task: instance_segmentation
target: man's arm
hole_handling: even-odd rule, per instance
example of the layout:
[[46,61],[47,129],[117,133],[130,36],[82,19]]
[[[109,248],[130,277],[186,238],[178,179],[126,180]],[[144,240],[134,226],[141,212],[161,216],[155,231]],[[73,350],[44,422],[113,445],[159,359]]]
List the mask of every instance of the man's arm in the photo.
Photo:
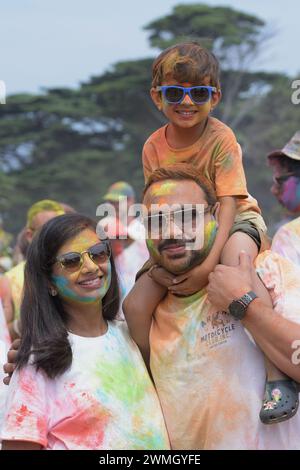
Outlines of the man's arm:
[[149,370],[150,353],[149,336],[152,320],[152,316],[157,306],[165,295],[167,290],[166,287],[160,285],[150,278],[148,274],[144,273],[139,277],[134,286],[125,299],[122,306],[131,336],[138,346]]
[[[243,324],[252,335],[259,346],[268,358],[284,373],[298,382],[300,382],[300,365],[292,362],[292,357],[295,351],[292,345],[299,344],[300,336],[300,325],[285,318],[275,312],[274,309],[268,306],[258,297],[250,303],[245,316],[242,321]],[[214,271],[209,277],[208,294],[208,298],[214,305],[223,310],[228,310],[228,307],[232,300],[239,298],[247,292],[252,290],[257,293],[260,281],[251,263],[249,257],[244,253],[240,253],[240,266],[232,267],[218,265]],[[300,309],[300,305],[295,305],[295,308]]]

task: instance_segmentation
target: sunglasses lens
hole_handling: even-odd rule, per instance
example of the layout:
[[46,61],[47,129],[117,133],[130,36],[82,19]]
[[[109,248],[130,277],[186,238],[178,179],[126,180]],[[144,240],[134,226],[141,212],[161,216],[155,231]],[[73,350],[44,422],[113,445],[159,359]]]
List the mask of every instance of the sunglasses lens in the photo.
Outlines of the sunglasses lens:
[[79,253],[68,253],[62,257],[60,261],[62,266],[66,269],[69,270],[75,270],[79,268],[81,264],[81,257]]
[[184,92],[182,89],[175,87],[169,86],[169,87],[165,89],[165,99],[170,103],[179,103],[183,98]]
[[165,224],[165,218],[163,214],[159,213],[160,214],[155,214],[145,218],[145,228],[150,234],[154,235],[162,232],[163,229]]
[[191,89],[191,96],[194,102],[200,104],[200,103],[204,103],[208,101],[210,97],[210,92],[208,88],[204,87],[195,87]]
[[105,262],[109,259],[110,255],[110,249],[108,244],[104,243],[100,243],[90,248],[88,252],[90,257],[95,264],[101,264]]

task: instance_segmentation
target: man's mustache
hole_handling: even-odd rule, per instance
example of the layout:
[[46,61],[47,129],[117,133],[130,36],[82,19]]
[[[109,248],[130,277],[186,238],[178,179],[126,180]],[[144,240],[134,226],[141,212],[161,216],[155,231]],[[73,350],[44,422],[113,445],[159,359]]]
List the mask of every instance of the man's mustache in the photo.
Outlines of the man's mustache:
[[185,246],[187,242],[188,243],[192,243],[195,241],[195,237],[194,239],[187,239],[189,240],[183,239],[167,239],[162,241],[158,246],[158,251],[160,252],[172,246],[173,245],[181,246]]

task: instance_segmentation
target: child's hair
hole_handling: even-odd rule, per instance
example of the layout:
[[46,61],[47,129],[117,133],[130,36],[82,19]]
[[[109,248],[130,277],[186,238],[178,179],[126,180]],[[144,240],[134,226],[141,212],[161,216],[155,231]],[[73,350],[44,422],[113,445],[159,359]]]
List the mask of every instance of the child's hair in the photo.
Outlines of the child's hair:
[[210,85],[220,88],[219,71],[219,64],[214,54],[209,51],[196,42],[187,42],[175,45],[168,48],[161,53],[154,62],[152,68],[152,87],[160,86],[164,80],[171,78],[174,79],[180,83],[187,82],[197,85],[201,85],[206,77],[210,79]]
[[[59,296],[51,296],[49,292],[53,265],[59,250],[65,243],[86,229],[90,229],[96,232],[96,222],[86,216],[74,213],[59,216],[52,219],[43,226],[39,234],[34,237],[29,249],[25,270],[24,291],[24,296],[21,308],[21,343],[17,358],[17,367],[20,368],[27,364],[32,354],[33,362],[37,369],[42,369],[51,379],[65,372],[72,364],[72,352],[68,337],[68,332],[66,326],[68,315]],[[102,309],[104,320],[115,320],[119,307],[119,291],[116,271],[113,258],[111,256],[111,283],[108,291],[102,301]]]

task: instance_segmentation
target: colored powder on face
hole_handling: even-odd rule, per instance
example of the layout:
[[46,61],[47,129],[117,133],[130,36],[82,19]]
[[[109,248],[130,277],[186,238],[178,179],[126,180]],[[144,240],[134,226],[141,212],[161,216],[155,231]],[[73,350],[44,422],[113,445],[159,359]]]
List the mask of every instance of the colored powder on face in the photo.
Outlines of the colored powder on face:
[[216,237],[217,233],[217,227],[218,227],[217,223],[215,219],[213,219],[205,225],[204,232],[204,238],[203,245],[202,249],[197,251],[198,255],[197,260],[198,258],[198,264],[204,261],[210,252]]
[[52,280],[57,289],[59,293],[64,299],[68,299],[80,303],[92,303],[98,301],[104,297],[108,290],[111,282],[111,265],[108,261],[107,269],[107,273],[102,279],[102,286],[96,291],[96,295],[91,296],[82,296],[72,289],[69,284],[69,280],[65,277],[61,275],[62,276],[52,276]]
[[160,256],[159,252],[155,245],[153,240],[149,239],[146,239],[146,243],[148,250],[150,254],[151,255],[156,259]]
[[300,178],[292,176],[294,177],[287,178],[289,179],[284,183],[282,193],[280,198],[280,202],[291,212],[295,213],[300,212]]
[[168,182],[164,182],[160,184],[154,184],[152,189],[151,190],[151,195],[155,197],[165,196],[167,195],[174,194],[174,193],[176,190],[177,183],[172,181]]

